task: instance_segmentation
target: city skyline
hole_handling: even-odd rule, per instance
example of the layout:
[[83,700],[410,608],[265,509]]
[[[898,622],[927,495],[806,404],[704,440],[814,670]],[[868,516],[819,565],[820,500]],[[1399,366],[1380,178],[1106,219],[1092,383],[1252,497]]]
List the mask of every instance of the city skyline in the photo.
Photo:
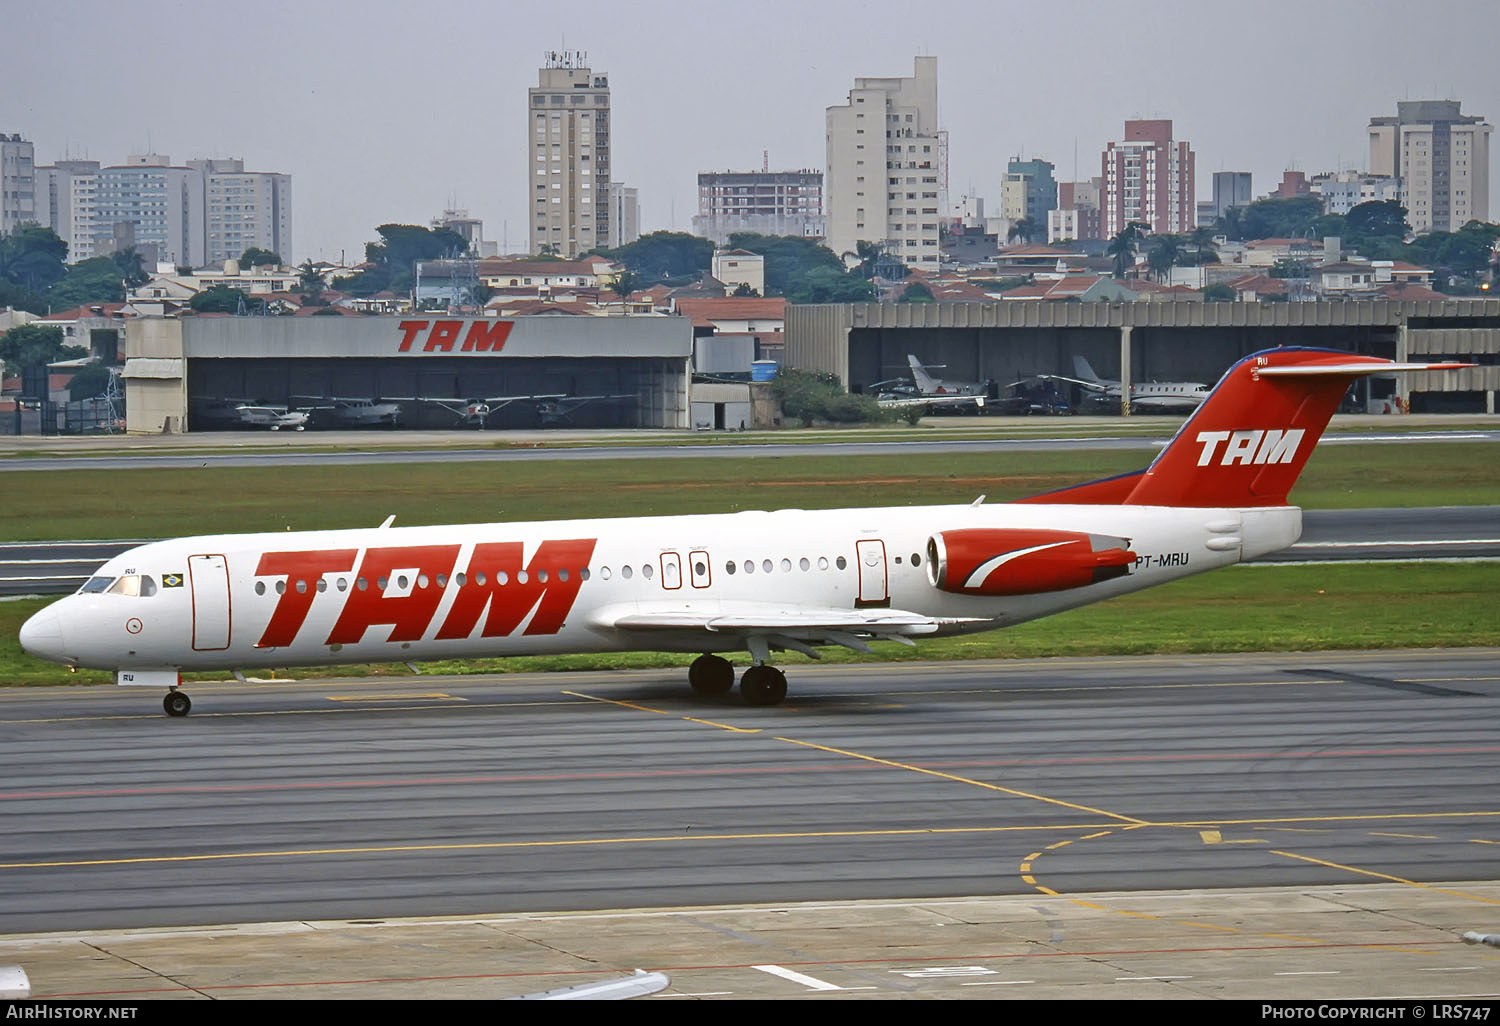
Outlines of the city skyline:
[[[1145,0],[1124,12],[1074,0],[1041,10],[1021,3],[938,2],[925,7],[832,0],[808,6],[770,0],[729,32],[699,4],[662,0],[630,7],[580,0],[566,34],[493,4],[438,0],[417,11],[391,3],[267,4],[245,18],[245,8],[188,8],[158,0],[118,9],[65,0],[10,16],[12,89],[0,98],[0,129],[32,141],[40,165],[74,156],[116,165],[135,152],[171,152],[175,160],[242,156],[295,178],[297,251],[287,259],[357,260],[380,222],[427,224],[449,206],[467,208],[503,250],[525,250],[528,230],[525,96],[548,50],[583,49],[591,67],[611,78],[614,178],[640,189],[641,230],[691,230],[699,171],[760,168],[765,150],[773,169],[825,167],[825,109],[844,102],[856,78],[910,75],[914,56],[938,57],[938,120],[949,136],[949,201],[976,194],[998,208],[1006,163],[1017,155],[1051,161],[1059,181],[1086,180],[1125,119],[1168,118],[1198,156],[1197,199],[1207,199],[1213,171],[1248,169],[1261,196],[1291,167],[1307,173],[1366,168],[1368,123],[1405,99],[1453,99],[1494,125],[1500,109],[1483,31],[1433,32],[1414,39],[1392,30],[1411,10],[1388,0],[1237,5]],[[1482,0],[1439,0],[1424,11],[1425,22],[1480,27],[1494,23],[1493,5]],[[128,40],[123,59],[98,68],[73,59],[81,35]]]

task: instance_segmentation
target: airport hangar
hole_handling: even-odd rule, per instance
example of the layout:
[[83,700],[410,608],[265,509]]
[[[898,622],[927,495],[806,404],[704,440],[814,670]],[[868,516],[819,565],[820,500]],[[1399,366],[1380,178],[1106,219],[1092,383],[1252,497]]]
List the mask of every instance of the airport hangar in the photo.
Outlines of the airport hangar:
[[[463,402],[502,396],[607,396],[610,400],[579,404],[558,426],[688,428],[692,323],[683,317],[534,316],[510,319],[417,314],[400,316],[265,317],[245,316],[137,317],[126,322],[124,378],[128,432],[153,434],[204,429],[194,422],[193,405],[212,400],[235,400],[264,405],[313,406],[319,398],[421,398],[429,401],[403,403],[401,422],[405,427],[461,427]],[[538,426],[538,403],[515,403],[491,414],[489,426]]]
[[1475,368],[1364,379],[1360,409],[1382,410],[1406,399],[1412,412],[1495,412],[1500,379],[1500,299],[1456,299],[1439,301],[1325,301],[1289,303],[1173,302],[1098,303],[1022,301],[807,305],[787,307],[785,357],[788,366],[836,375],[852,392],[907,373],[909,353],[926,363],[945,366],[934,375],[954,381],[990,381],[993,393],[1037,373],[1074,376],[1073,355],[1084,355],[1102,378],[1119,381],[1126,366],[1132,381],[1194,381],[1212,384],[1237,360],[1258,350],[1285,345],[1331,348],[1398,360],[1471,362]]

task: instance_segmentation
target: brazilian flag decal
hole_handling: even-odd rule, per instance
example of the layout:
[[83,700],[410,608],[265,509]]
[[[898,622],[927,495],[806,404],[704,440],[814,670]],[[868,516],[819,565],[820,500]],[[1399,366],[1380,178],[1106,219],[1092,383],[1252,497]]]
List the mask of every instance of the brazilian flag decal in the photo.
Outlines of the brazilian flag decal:
[[172,588],[181,587],[184,582],[184,576],[180,573],[168,573],[163,575],[162,582],[164,588]]

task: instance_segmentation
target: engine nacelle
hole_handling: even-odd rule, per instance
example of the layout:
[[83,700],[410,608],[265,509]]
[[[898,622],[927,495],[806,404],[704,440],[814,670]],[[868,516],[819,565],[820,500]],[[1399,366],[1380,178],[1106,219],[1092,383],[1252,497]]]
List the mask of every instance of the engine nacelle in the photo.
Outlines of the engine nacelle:
[[933,535],[927,543],[928,575],[932,584],[943,591],[965,595],[1007,596],[1067,590],[1127,575],[1136,558],[1127,539],[1052,529],[977,528],[946,531]]

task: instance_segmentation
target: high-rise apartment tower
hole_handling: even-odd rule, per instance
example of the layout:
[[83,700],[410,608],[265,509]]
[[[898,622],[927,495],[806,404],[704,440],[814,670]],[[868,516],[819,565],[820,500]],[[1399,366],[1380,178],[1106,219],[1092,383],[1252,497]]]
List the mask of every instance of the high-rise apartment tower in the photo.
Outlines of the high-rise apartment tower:
[[1371,176],[1399,177],[1409,225],[1418,233],[1456,231],[1469,221],[1489,219],[1489,140],[1494,128],[1481,116],[1461,115],[1459,100],[1398,101],[1398,115],[1372,118],[1368,128]]
[[610,181],[610,93],[607,75],[591,71],[582,51],[555,51],[547,53],[545,66],[539,71],[539,85],[528,90],[530,170],[530,249],[535,254],[550,253],[570,259],[608,242],[611,237],[607,187]]
[[910,268],[937,271],[940,261],[941,162],[942,146],[937,120],[937,57],[917,57],[912,78],[858,78],[844,105],[826,108],[827,166],[825,181],[827,200],[827,246],[838,254],[855,252],[860,241],[884,245],[886,252]]
[[1173,140],[1171,119],[1125,121],[1125,140],[1110,143],[1101,158],[1105,192],[1102,213],[1104,235],[1111,238],[1132,222],[1144,223],[1155,233],[1180,233],[1192,230],[1196,217],[1194,173],[1194,155],[1187,142]]

